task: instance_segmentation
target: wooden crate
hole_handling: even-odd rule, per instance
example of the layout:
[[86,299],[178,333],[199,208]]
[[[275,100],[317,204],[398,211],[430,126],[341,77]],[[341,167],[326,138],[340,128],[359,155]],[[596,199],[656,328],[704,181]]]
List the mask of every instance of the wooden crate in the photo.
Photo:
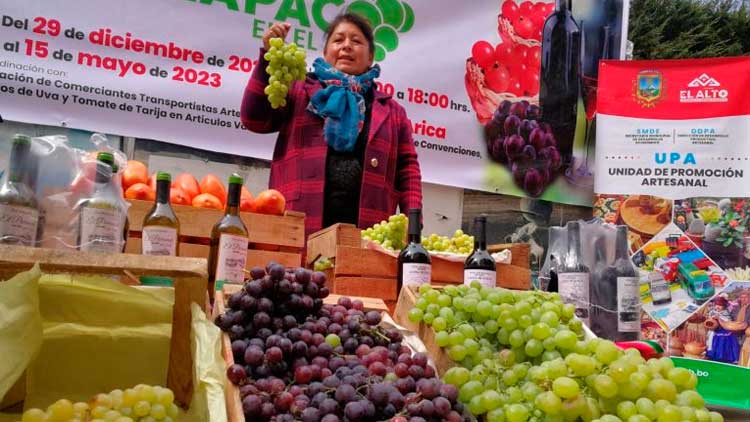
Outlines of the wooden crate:
[[[239,388],[227,380],[225,384],[225,397],[229,422],[244,422],[245,418],[243,412]],[[226,307],[226,301],[230,295],[240,290],[243,287],[239,285],[227,285],[223,286],[222,290],[216,293],[213,311],[213,317],[214,319],[225,311]],[[234,358],[231,347],[231,341],[227,333],[222,333],[222,352],[225,362],[227,368],[234,364]],[[363,300],[365,311],[374,310],[384,312],[389,310],[383,301],[379,299],[351,297],[353,299],[358,299]],[[337,302],[340,295],[329,295],[324,301],[324,303],[332,304]]]
[[[306,265],[310,268],[319,257],[328,257],[334,264],[334,269],[327,271],[329,287],[333,293],[366,297],[376,297],[384,300],[393,311],[398,299],[396,285],[398,267],[396,258],[377,251],[362,247],[361,230],[350,224],[337,224],[310,235],[308,240]],[[524,290],[530,288],[531,276],[529,256],[530,248],[529,244],[498,244],[487,249],[494,252],[509,248],[512,255],[511,263],[498,265],[497,270],[497,285],[507,288]],[[448,284],[460,284],[463,280],[463,263],[432,257],[432,283],[437,285]]]
[[[264,266],[272,260],[286,266],[302,266],[301,256],[304,245],[304,213],[287,211],[284,216],[279,216],[249,213],[241,213],[240,215],[248,230],[249,236],[249,247],[247,257],[247,267]],[[179,205],[171,205],[180,223],[181,239],[179,250],[180,256],[189,257],[208,258],[211,231],[216,222],[220,220],[224,213],[223,211]],[[143,219],[153,206],[153,202],[133,200],[128,213],[130,228],[130,233],[126,246],[126,253],[141,254],[141,235]]]
[[[149,257],[127,254],[109,254],[0,245],[0,281],[18,273],[31,269],[35,263],[39,263],[41,270],[47,273],[59,273],[138,276],[143,275],[169,277],[174,280],[175,300],[173,311],[172,332],[166,385],[174,392],[176,402],[184,407],[189,406],[193,390],[193,360],[191,344],[191,303],[197,303],[205,312],[207,301],[207,264],[205,259],[170,257]],[[25,380],[22,378],[5,398],[3,404],[14,404],[13,399],[23,400]]]

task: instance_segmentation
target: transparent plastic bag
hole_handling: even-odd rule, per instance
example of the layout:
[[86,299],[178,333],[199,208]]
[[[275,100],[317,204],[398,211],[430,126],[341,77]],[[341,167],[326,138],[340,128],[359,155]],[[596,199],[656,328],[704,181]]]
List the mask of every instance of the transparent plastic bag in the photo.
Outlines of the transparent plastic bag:
[[[66,136],[49,136],[33,138],[18,136],[13,137],[11,155],[3,184],[0,188],[0,243],[60,249],[78,249],[108,252],[118,252],[124,250],[127,230],[127,210],[129,205],[122,196],[121,173],[127,162],[125,155],[111,146],[104,135],[93,134],[90,141],[96,146],[96,151],[89,152],[71,147]],[[96,158],[102,153],[109,158],[104,162]]]
[[576,305],[576,314],[597,336],[616,341],[638,340],[640,330],[641,303],[640,298],[640,281],[638,273],[630,258],[627,240],[627,227],[608,224],[599,219],[588,221],[578,221],[570,222],[564,227],[551,227],[547,256],[540,274],[540,282],[544,290],[559,291],[564,302]]

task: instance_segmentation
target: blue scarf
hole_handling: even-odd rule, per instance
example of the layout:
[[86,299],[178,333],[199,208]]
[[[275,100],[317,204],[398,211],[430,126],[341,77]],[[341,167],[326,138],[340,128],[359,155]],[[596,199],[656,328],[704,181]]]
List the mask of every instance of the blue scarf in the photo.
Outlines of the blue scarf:
[[372,87],[374,79],[380,75],[380,66],[374,65],[369,71],[357,76],[349,75],[334,68],[320,57],[313,62],[314,72],[318,79],[325,87],[315,93],[308,104],[308,110],[324,119],[324,133],[327,144],[337,152],[352,152],[364,124],[366,106],[363,95]]

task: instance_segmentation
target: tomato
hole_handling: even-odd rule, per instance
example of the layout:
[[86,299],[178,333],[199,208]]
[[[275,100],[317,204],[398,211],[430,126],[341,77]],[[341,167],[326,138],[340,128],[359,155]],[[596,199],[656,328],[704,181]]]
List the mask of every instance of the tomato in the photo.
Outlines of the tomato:
[[517,96],[522,96],[523,94],[523,90],[520,82],[519,79],[515,77],[511,77],[508,88],[508,92],[509,92]]
[[259,193],[255,200],[256,212],[264,214],[283,215],[285,210],[286,202],[284,196],[278,190],[270,189]]
[[157,188],[156,177],[157,177],[157,173],[155,172],[149,176],[146,183],[148,186],[156,192]]
[[494,63],[494,49],[490,43],[486,41],[477,41],[472,47],[472,56],[474,60],[478,65],[484,69],[490,66]]
[[539,93],[540,85],[540,80],[538,71],[528,71],[522,76],[521,80],[521,84],[525,93],[525,96],[533,96]]
[[519,37],[526,39],[532,38],[537,31],[536,27],[533,22],[530,16],[522,15],[517,18],[513,25],[515,31]]
[[143,183],[136,183],[127,188],[124,195],[126,199],[152,201],[152,203],[155,199],[155,191],[150,188],[147,184]]
[[516,20],[519,12],[519,8],[515,0],[507,0],[502,3],[501,9],[501,15],[512,22]]
[[213,195],[205,193],[196,196],[192,201],[192,206],[200,208],[208,208],[213,209],[222,210],[223,208],[221,201]]
[[122,187],[125,191],[131,186],[137,183],[141,183],[146,184],[148,180],[148,172],[147,168],[143,163],[133,160],[127,161],[127,165],[122,174]]
[[255,203],[252,195],[249,190],[248,190],[243,186],[241,190],[240,209],[243,212],[255,212]]
[[511,76],[515,77],[520,81],[529,70],[528,66],[523,62],[514,62],[509,69]]
[[191,200],[187,194],[181,189],[177,187],[171,188],[170,193],[170,204],[184,205],[191,206]]
[[180,188],[191,200],[201,193],[199,184],[195,177],[188,173],[182,173],[175,178],[172,184],[172,188]]
[[496,65],[491,68],[485,72],[485,80],[488,87],[492,90],[498,93],[506,92],[510,81],[510,76],[508,71],[506,67],[501,65]]
[[526,64],[530,70],[539,69],[541,63],[541,48],[538,46],[533,46],[528,48]]
[[529,48],[522,44],[518,44],[514,46],[514,61],[517,62],[526,63],[528,58]]
[[520,4],[519,9],[520,16],[526,16],[528,17],[532,12],[534,4],[530,1],[525,1]]
[[200,190],[202,194],[210,194],[219,199],[222,204],[226,204],[227,193],[224,185],[218,177],[212,174],[208,174],[201,180],[200,185]]

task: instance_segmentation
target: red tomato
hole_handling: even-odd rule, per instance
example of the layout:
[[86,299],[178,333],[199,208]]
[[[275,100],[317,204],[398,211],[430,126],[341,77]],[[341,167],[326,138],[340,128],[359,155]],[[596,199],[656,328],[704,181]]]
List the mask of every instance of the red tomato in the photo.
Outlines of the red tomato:
[[527,55],[527,64],[530,70],[539,69],[541,62],[541,48],[538,46],[529,47]]
[[496,65],[489,69],[485,73],[485,80],[488,87],[492,90],[498,93],[506,92],[510,81],[510,75],[506,67],[500,65]]
[[519,96],[523,95],[523,90],[518,78],[514,77],[511,77],[508,88],[508,92],[509,92],[517,96]]
[[501,12],[502,16],[512,22],[516,20],[519,12],[519,8],[515,0],[507,0],[503,2],[501,8]]
[[521,83],[526,96],[533,96],[539,93],[540,86],[539,71],[528,71],[522,76]]
[[533,9],[534,4],[530,1],[525,1],[520,4],[519,11],[521,16],[526,16],[528,17],[531,13]]
[[521,38],[528,39],[533,37],[536,33],[538,31],[532,20],[530,16],[526,15],[520,15],[516,20],[513,25],[515,31]]
[[472,56],[474,60],[479,66],[483,68],[487,68],[491,66],[495,61],[494,54],[494,49],[490,43],[486,41],[477,41],[472,47]]
[[529,50],[529,48],[522,44],[518,44],[514,46],[514,61],[521,62],[525,63],[527,61]]

